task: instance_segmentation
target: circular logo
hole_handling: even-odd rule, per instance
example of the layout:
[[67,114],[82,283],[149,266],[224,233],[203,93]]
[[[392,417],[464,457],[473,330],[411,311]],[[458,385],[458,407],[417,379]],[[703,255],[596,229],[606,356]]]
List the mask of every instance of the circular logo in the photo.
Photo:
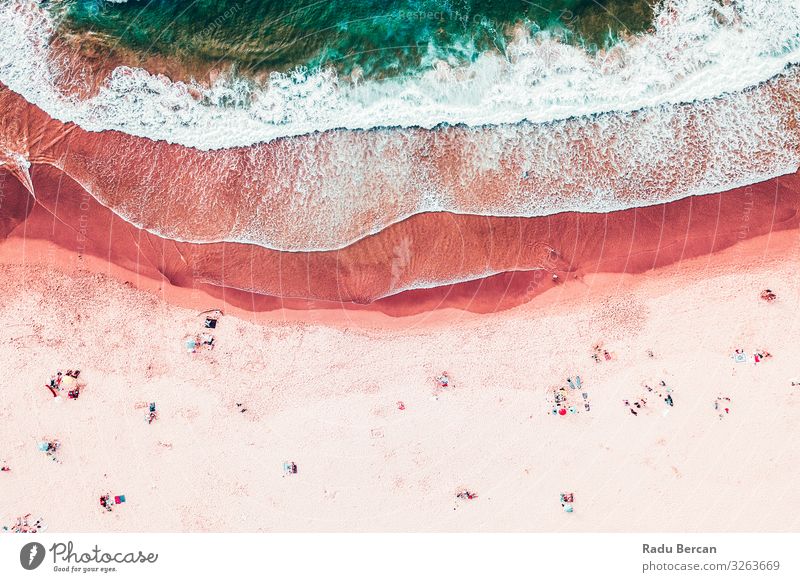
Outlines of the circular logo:
[[27,570],[33,570],[40,566],[44,559],[46,552],[44,547],[41,543],[35,542],[30,542],[25,544],[20,551],[20,562],[23,568]]

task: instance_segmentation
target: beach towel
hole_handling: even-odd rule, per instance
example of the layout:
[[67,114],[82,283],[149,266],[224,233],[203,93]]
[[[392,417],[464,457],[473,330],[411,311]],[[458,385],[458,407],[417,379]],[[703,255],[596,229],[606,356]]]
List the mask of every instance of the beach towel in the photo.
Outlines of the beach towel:
[[120,496],[115,496],[114,499],[115,503],[118,504],[124,503],[126,500],[126,499],[125,495],[118,495]]
[[47,452],[49,448],[49,443],[45,442],[41,442],[37,444],[38,451]]

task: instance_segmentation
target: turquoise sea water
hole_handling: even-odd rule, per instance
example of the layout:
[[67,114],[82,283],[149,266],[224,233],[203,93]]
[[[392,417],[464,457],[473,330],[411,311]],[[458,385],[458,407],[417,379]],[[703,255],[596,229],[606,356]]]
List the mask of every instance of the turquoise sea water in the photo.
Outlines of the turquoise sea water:
[[197,64],[234,63],[240,72],[285,71],[301,66],[312,68],[332,66],[345,75],[359,69],[366,78],[384,78],[408,73],[440,59],[454,65],[472,62],[484,51],[504,51],[517,23],[534,30],[547,29],[570,43],[582,45],[593,51],[610,45],[622,34],[639,32],[649,27],[653,16],[652,0],[201,0],[128,0],[122,3],[105,0],[51,0],[50,9],[59,14],[61,32],[80,33],[107,46],[118,46],[147,55],[171,57]]

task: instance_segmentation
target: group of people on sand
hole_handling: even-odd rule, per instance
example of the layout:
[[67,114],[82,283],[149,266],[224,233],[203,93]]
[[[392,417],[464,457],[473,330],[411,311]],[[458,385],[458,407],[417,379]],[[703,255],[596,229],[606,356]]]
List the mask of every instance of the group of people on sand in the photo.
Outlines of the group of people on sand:
[[[567,384],[571,390],[568,391],[566,387],[562,386],[553,390],[553,403],[552,414],[562,416],[569,414],[579,414],[580,399],[574,394],[582,389],[583,382],[580,376],[567,377]],[[588,392],[581,392],[583,407],[587,412],[591,410]]]
[[648,394],[632,401],[623,398],[623,405],[628,408],[631,414],[636,416],[646,408],[647,404],[647,397],[651,394],[662,400],[670,407],[674,407],[673,390],[668,386],[664,380],[660,380],[658,384],[658,388],[654,388],[645,382],[643,385]]
[[[442,392],[448,389],[454,388],[454,384],[452,379],[447,371],[444,371],[434,378],[434,386],[432,399],[437,400]],[[398,403],[398,407],[401,411],[405,409],[405,404],[401,402],[402,403]]]
[[[210,333],[206,331],[188,336],[185,340],[186,351],[193,354],[202,349],[211,350],[215,347],[215,337]],[[222,314],[221,310],[213,310],[201,313],[204,318],[203,329],[216,329],[218,321]]]
[[113,506],[121,504],[126,502],[126,495],[121,495],[113,496],[109,493],[100,496],[99,501],[101,508],[109,512],[113,511]]
[[460,505],[460,501],[464,501],[468,502],[473,500],[479,497],[477,493],[469,489],[463,488],[459,488],[455,494],[456,502],[454,508],[452,509],[457,510],[459,505]]
[[53,397],[58,397],[60,392],[66,390],[69,399],[77,400],[79,396],[82,387],[79,383],[80,370],[70,370],[63,373],[59,370],[55,375],[51,376],[49,383],[44,386],[50,390]]
[[186,338],[186,346],[187,352],[193,354],[202,349],[211,350],[213,349],[215,340],[214,336],[208,333],[202,333]]
[[[82,387],[79,383],[80,369],[70,369],[65,372],[60,370],[53,374],[45,386],[55,398],[59,397],[61,392],[66,390],[69,398],[78,399]],[[16,533],[36,533],[42,531],[46,528],[41,517],[33,523],[29,523],[31,513],[17,518],[15,523],[10,526],[3,526],[1,530]],[[61,442],[57,439],[46,437],[36,445],[38,449],[54,462],[60,463],[57,454],[61,447]],[[0,472],[6,473],[11,472],[11,468],[5,460],[0,465]]]
[[714,408],[718,413],[719,418],[722,419],[728,414],[730,414],[730,410],[731,398],[726,396],[720,396],[715,399]]
[[467,489],[462,489],[456,493],[456,497],[463,500],[472,500],[478,497],[477,493],[474,492]]
[[115,500],[109,492],[105,494],[100,496],[99,501],[101,507],[110,513],[112,511],[115,504]]
[[55,454],[60,450],[61,444],[59,440],[46,438],[46,439],[38,443],[38,449],[46,454],[52,461],[56,462],[60,462]]
[[591,356],[593,360],[597,363],[604,361],[609,361],[613,359],[612,353],[602,347],[602,344],[597,344],[593,347],[593,351]]
[[29,522],[31,515],[30,513],[23,516],[17,517],[15,523],[10,526],[3,526],[2,531],[10,531],[13,533],[38,533],[44,531],[46,528],[42,518],[38,518],[32,525]]

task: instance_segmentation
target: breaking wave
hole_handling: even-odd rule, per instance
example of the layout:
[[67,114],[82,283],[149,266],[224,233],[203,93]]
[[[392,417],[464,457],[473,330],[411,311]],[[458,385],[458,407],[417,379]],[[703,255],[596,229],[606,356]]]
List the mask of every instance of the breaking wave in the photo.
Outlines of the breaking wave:
[[795,0],[671,0],[658,7],[651,31],[619,41],[613,48],[595,54],[560,42],[547,32],[518,27],[516,38],[502,51],[487,52],[469,65],[454,68],[441,61],[429,69],[383,80],[367,80],[356,84],[339,78],[333,69],[303,70],[273,74],[263,83],[240,76],[222,77],[209,86],[191,82],[175,82],[139,68],[118,66],[92,97],[82,99],[57,88],[60,70],[71,64],[54,56],[51,45],[56,25],[51,14],[31,0],[0,0],[0,81],[58,120],[76,123],[90,131],[114,130],[206,150],[243,146],[335,128],[417,127],[430,128],[443,124],[478,126],[527,122],[540,123],[612,111],[625,112],[708,99],[750,88],[783,72],[787,66],[800,62],[800,4]]

